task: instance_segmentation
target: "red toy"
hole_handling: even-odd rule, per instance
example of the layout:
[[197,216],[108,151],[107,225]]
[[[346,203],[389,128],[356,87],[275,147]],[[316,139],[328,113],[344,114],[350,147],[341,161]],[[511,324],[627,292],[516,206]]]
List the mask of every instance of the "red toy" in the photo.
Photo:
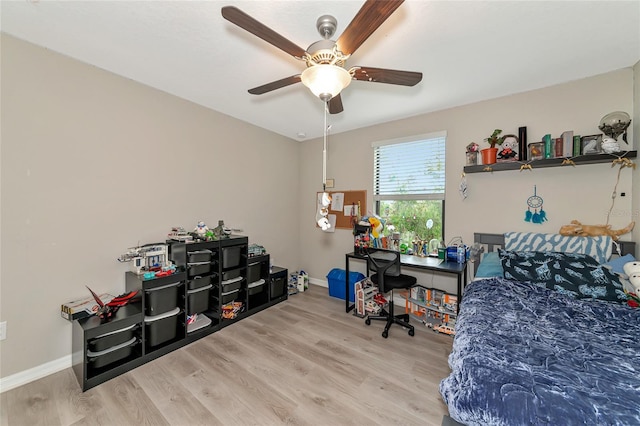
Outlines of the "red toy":
[[138,294],[138,290],[133,291],[117,296],[106,304],[102,302],[98,295],[92,290],[87,286],[86,286],[100,307],[96,313],[96,315],[104,321],[108,321],[117,311],[121,306],[125,306],[127,304]]

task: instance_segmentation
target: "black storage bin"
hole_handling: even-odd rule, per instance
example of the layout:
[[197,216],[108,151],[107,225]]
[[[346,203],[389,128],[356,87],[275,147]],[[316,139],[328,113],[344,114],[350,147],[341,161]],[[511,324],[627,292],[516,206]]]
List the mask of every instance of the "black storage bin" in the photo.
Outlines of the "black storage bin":
[[210,283],[208,286],[194,290],[189,290],[187,293],[187,309],[188,315],[192,315],[198,313],[208,310],[209,306],[209,302],[210,290],[213,287]]
[[238,246],[234,247],[226,247],[222,248],[222,268],[225,269],[238,267],[240,265],[241,257],[241,253],[242,247]]
[[256,263],[252,263],[247,266],[247,281],[248,283],[252,283],[257,281],[261,279],[261,274],[262,262],[254,262]]
[[250,296],[261,293],[265,290],[266,286],[265,287],[266,282],[264,279],[260,279],[248,285],[248,293]]
[[287,284],[286,277],[272,277],[270,281],[270,290],[271,298],[277,298],[283,296],[287,290]]
[[242,283],[242,277],[237,277],[230,280],[224,281],[221,282],[222,293],[226,293],[240,288]]
[[146,290],[145,289],[146,297],[145,314],[149,316],[155,316],[171,310],[177,307],[178,295],[178,287],[180,282],[174,283]]
[[88,350],[87,353],[87,362],[94,368],[100,368],[121,360],[130,356],[137,341],[137,337],[132,337],[131,339],[121,344],[109,348],[105,350],[95,352]]
[[181,309],[177,308],[163,314],[152,316],[145,316],[146,337],[146,341],[149,346],[156,346],[176,338],[177,330],[178,315]]
[[211,275],[209,276],[197,276],[193,277],[193,279],[187,281],[187,288],[188,290],[192,290],[208,286],[208,285],[212,284],[212,277]]
[[187,270],[189,278],[192,278],[197,276],[209,274],[212,270],[213,266],[213,262],[203,262],[199,263],[187,263]]
[[206,250],[191,251],[187,253],[187,263],[197,263],[210,262],[212,259],[213,252],[205,249]]
[[134,324],[119,330],[117,330],[103,334],[92,339],[87,342],[89,351],[94,352],[99,352],[104,351],[118,345],[120,345],[131,340],[135,336],[134,333],[138,325]]
[[232,280],[237,278],[241,276],[242,271],[241,267],[240,269],[235,269],[230,271],[222,272],[221,282],[222,281],[223,282]]
[[224,304],[230,303],[236,299],[239,293],[239,290],[233,290],[235,291],[226,292],[221,294],[221,303]]

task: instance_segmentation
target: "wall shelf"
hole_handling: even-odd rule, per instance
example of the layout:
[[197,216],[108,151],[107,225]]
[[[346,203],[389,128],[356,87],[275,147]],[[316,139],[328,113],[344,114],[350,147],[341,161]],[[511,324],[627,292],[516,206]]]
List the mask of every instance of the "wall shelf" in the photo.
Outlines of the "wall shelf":
[[[532,169],[552,167],[572,167],[568,164],[563,164],[564,158],[555,158],[551,159],[546,159],[526,161],[502,162],[489,165],[464,166],[464,173],[476,173],[494,171],[520,170],[523,165],[530,164]],[[609,163],[618,157],[625,158],[637,158],[637,150],[614,154],[599,154],[583,155],[571,158],[577,167],[577,165],[604,163]],[[492,170],[485,170],[488,166]]]

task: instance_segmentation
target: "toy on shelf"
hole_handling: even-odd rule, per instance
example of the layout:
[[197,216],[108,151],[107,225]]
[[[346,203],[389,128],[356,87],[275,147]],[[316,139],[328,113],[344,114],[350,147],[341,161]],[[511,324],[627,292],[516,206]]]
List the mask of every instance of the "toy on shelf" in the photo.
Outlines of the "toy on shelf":
[[420,319],[424,325],[431,328],[442,325],[453,327],[456,320],[458,303],[457,296],[437,289],[423,287],[418,285],[411,288],[409,292],[405,295],[405,312],[410,313]]
[[213,235],[217,238],[228,238],[231,234],[231,229],[227,228],[224,224],[224,220],[220,220],[218,221],[218,225],[213,231]]
[[222,318],[227,319],[235,319],[240,313],[244,311],[244,306],[243,302],[237,301],[233,301],[222,306]]
[[118,262],[132,262],[131,266],[131,270],[138,275],[143,275],[145,279],[149,279],[173,274],[177,268],[168,259],[168,245],[160,243],[153,243],[135,247],[129,248],[127,252],[118,258]]
[[168,235],[168,238],[171,240],[183,242],[188,242],[193,241],[193,236],[188,233],[183,227],[173,227],[172,226],[171,231]]
[[253,257],[262,255],[266,254],[266,250],[263,246],[256,244],[250,244],[248,247],[248,255],[249,257]]
[[87,286],[86,286],[99,306],[99,309],[94,313],[104,322],[109,321],[117,311],[120,307],[124,306],[133,300],[134,297],[138,294],[138,290],[133,291],[117,296],[106,303],[104,303],[96,293]]
[[203,241],[211,241],[216,239],[215,231],[210,230],[204,221],[199,221],[196,227],[192,233],[193,238]]
[[382,306],[386,303],[383,296],[378,293],[378,289],[372,281],[367,277],[362,280],[354,283],[355,307],[354,315],[361,317],[364,317],[369,314],[377,314],[382,310]]

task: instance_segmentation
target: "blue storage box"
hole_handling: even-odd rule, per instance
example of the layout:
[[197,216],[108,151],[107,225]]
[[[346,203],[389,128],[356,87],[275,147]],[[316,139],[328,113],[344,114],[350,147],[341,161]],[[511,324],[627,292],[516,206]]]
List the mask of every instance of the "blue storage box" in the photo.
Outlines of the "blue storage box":
[[[334,268],[329,273],[327,276],[329,287],[329,295],[332,297],[336,297],[345,300],[345,285],[346,271],[342,269]],[[365,278],[364,274],[357,272],[349,272],[349,301],[354,303],[354,287],[355,283]]]

